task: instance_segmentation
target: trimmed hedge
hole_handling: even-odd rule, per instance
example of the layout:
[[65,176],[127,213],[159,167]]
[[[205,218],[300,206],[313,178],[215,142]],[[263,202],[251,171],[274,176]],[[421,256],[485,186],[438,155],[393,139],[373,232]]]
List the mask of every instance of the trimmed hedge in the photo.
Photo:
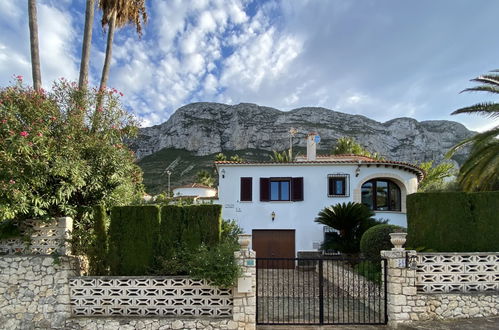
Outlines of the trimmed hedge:
[[107,245],[107,228],[109,221],[105,206],[101,205],[93,206],[93,228],[91,245],[90,245],[88,253],[89,265],[89,274],[93,276],[98,276],[107,275],[108,268],[107,261],[108,246]]
[[499,252],[499,191],[494,192],[481,192],[475,193],[455,192],[422,193],[410,194],[407,198],[408,241],[406,245],[416,248],[422,247],[443,252]]
[[109,229],[109,255],[110,271],[111,275],[142,275],[147,274],[154,260],[155,253],[158,245],[160,217],[160,210],[158,206],[150,205],[145,206],[132,206],[114,207],[111,212],[111,221]]
[[360,249],[364,256],[371,261],[376,262],[381,261],[380,251],[385,250],[390,250],[393,246],[390,240],[389,234],[394,232],[398,229],[402,229],[403,228],[395,225],[385,224],[381,224],[372,227],[365,231],[361,238],[360,245]]

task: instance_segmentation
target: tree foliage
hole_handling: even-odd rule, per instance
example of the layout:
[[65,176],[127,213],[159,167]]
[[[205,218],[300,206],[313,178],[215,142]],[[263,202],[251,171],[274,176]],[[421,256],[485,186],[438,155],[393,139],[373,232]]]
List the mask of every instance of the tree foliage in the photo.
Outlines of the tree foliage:
[[215,184],[215,180],[213,176],[207,171],[206,170],[202,170],[196,173],[196,182],[204,185],[209,187],[213,187]]
[[335,250],[346,253],[355,253],[359,252],[360,239],[365,231],[369,228],[380,223],[384,223],[374,219],[374,212],[364,205],[359,203],[351,202],[334,205],[327,207],[320,211],[314,222],[316,222],[338,230],[338,233],[332,233],[329,240],[323,243],[322,248],[328,250]]
[[[76,216],[77,208],[101,204],[109,206],[129,203],[142,193],[142,172],[136,164],[134,154],[123,144],[123,140],[134,135],[136,131],[136,123],[132,116],[122,109],[119,100],[119,94],[116,90],[80,92],[76,84],[62,80],[55,83],[51,92],[36,91],[23,85],[19,76],[17,84],[0,90],[0,220],[28,217]],[[103,98],[103,106],[97,110],[102,114],[97,122],[90,123],[95,110],[95,102],[98,95]]]
[[332,155],[351,154],[369,157],[376,159],[384,159],[377,153],[372,153],[358,143],[357,143],[355,139],[350,137],[342,137],[338,139],[336,144],[332,151]]
[[419,183],[418,187],[418,191],[422,192],[429,191],[443,190],[445,187],[445,179],[454,176],[456,173],[453,163],[443,163],[433,166],[433,161],[428,161],[418,165],[425,173],[424,179]]
[[282,163],[286,163],[291,161],[289,152],[284,150],[285,151],[280,152],[273,150],[271,155],[270,156],[271,161],[276,162]]
[[[450,157],[458,150],[467,146],[471,146],[471,150],[467,159],[461,167],[459,173],[458,180],[464,191],[476,191],[499,190],[499,124],[490,130],[475,135],[459,143],[450,150],[447,156]],[[470,80],[480,85],[466,89],[461,92],[486,92],[494,94],[499,94],[499,70],[495,70],[488,74]],[[461,108],[453,112],[452,115],[459,114],[472,114],[481,115],[493,119],[499,119],[499,103],[493,102],[483,102],[467,107]]]

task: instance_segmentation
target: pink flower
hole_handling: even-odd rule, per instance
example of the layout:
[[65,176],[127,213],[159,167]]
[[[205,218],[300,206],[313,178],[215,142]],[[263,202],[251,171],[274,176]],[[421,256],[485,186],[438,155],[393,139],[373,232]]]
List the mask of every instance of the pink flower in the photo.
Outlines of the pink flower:
[[11,179],[9,182],[11,184],[15,184],[16,182],[16,181]]
[[16,78],[18,81],[22,81],[23,80],[23,76],[21,75],[17,75]]
[[121,92],[119,92],[119,95],[122,97],[125,95]]
[[20,131],[20,135],[24,137],[28,136],[29,134],[29,133],[25,131],[22,131],[21,133]]
[[44,136],[43,135],[40,131],[37,135],[40,137]]
[[3,119],[2,122],[3,124],[7,123],[7,119]]

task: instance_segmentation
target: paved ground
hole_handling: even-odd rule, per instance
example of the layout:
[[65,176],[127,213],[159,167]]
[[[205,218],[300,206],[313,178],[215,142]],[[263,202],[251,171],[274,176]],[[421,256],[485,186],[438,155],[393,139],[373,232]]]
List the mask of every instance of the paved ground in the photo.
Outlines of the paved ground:
[[[401,325],[396,329],[407,330],[415,330],[419,329],[428,330],[432,330],[436,329],[441,330],[466,330],[499,329],[499,317],[495,317],[493,318],[460,319],[459,320],[445,321],[437,321],[421,322],[408,325]],[[364,329],[375,330],[384,330],[391,328],[387,326],[325,326],[321,327],[317,326],[309,326],[305,327],[299,326],[257,326],[257,330],[283,330],[287,329],[294,330],[356,330]]]

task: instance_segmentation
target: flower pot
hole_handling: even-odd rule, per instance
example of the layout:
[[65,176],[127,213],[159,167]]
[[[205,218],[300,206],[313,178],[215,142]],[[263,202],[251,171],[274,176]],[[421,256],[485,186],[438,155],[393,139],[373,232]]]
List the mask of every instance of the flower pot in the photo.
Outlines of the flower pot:
[[241,248],[241,250],[248,249],[250,242],[251,244],[251,239],[252,235],[250,234],[239,234],[238,237],[238,243],[240,244]]
[[390,233],[390,240],[391,242],[394,246],[395,247],[391,249],[394,251],[404,251],[403,245],[405,244],[406,240],[407,233],[399,232],[395,233]]

